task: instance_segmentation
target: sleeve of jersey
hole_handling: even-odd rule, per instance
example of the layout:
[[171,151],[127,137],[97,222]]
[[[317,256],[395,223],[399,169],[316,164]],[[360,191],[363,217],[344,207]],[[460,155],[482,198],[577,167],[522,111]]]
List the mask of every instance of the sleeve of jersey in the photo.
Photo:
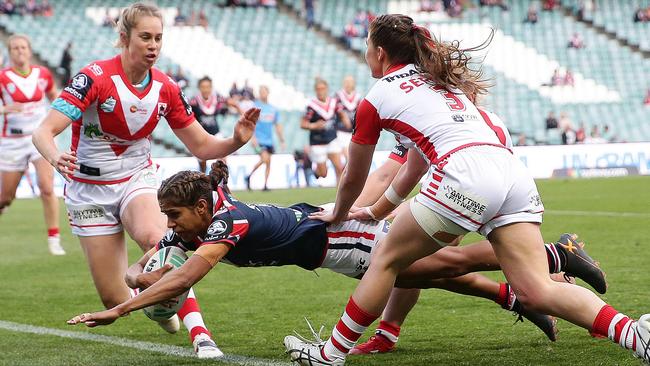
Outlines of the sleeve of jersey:
[[163,248],[173,246],[178,247],[183,250],[188,251],[189,249],[182,244],[182,239],[172,230],[168,230],[163,238],[158,243],[155,248],[157,251]]
[[249,225],[247,219],[233,220],[232,217],[227,217],[217,216],[212,222],[208,229],[201,246],[204,245],[223,243],[228,244],[234,247],[239,241],[245,237],[248,232]]
[[46,68],[44,68],[45,76],[46,76],[45,79],[47,80],[47,84],[45,90],[47,92],[51,92],[54,87],[55,86],[53,77],[50,71]]
[[64,88],[59,97],[61,99],[78,108],[83,113],[89,105],[91,105],[97,96],[98,80],[92,78],[93,73],[86,68],[84,68],[70,80],[68,84]]
[[196,120],[190,104],[183,92],[177,85],[173,84],[171,88],[170,109],[166,116],[167,121],[172,129],[181,129],[188,126]]
[[360,103],[356,113],[352,141],[359,144],[370,145],[375,145],[378,141],[381,130],[381,120],[375,107],[368,101],[364,98]]

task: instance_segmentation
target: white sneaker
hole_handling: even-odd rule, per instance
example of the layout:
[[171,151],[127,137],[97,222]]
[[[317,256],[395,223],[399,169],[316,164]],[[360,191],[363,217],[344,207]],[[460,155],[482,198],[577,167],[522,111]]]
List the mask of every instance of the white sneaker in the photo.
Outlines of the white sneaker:
[[160,326],[163,329],[167,332],[171,334],[173,334],[177,332],[180,328],[180,322],[179,318],[176,314],[171,317],[171,318],[157,322]]
[[223,352],[219,349],[214,341],[210,337],[210,336],[204,333],[200,333],[194,338],[193,344],[195,352],[200,359],[213,359],[220,358],[224,356]]
[[345,359],[337,358],[333,360],[328,360],[324,358],[321,351],[324,345],[323,343],[316,344],[303,341],[297,337],[289,335],[284,338],[284,344],[287,351],[285,352],[290,353],[291,361],[306,366],[341,366],[345,364]]
[[636,356],[642,359],[646,364],[650,364],[650,314],[645,314],[638,320],[636,325],[635,334],[636,346],[634,350]]
[[60,244],[60,239],[57,235],[56,237],[48,237],[48,247],[49,251],[51,254],[56,256],[65,255],[66,253],[65,251]]

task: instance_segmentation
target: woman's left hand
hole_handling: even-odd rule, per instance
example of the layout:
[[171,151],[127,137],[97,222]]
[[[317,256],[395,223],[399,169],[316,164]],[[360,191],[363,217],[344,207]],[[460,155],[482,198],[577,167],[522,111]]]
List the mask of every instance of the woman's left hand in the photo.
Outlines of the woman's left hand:
[[338,218],[335,216],[333,211],[328,211],[322,210],[324,211],[315,212],[309,215],[309,218],[318,220],[332,224],[337,224],[343,220],[343,218]]
[[89,327],[94,327],[100,325],[108,325],[114,322],[114,321],[121,316],[116,308],[110,309],[94,313],[84,313],[74,317],[66,322],[67,324],[72,325],[83,323]]
[[251,108],[245,112],[235,125],[233,134],[233,138],[238,144],[243,145],[249,141],[253,135],[255,130],[256,124],[260,114],[261,109],[257,108]]

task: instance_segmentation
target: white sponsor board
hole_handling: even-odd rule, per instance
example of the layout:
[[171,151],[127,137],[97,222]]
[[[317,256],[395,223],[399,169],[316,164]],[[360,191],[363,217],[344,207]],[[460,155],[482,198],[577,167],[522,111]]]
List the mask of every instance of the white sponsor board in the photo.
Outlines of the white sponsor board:
[[[574,170],[600,168],[609,168],[613,171],[617,168],[628,167],[642,175],[650,175],[650,143],[623,143],[619,144],[604,144],[557,146],[538,146],[516,147],[514,152],[529,169],[533,178],[551,178],[555,172],[562,170]],[[268,185],[269,189],[281,189],[306,185],[302,169],[296,174],[296,162],[291,154],[277,154],[272,156],[271,171]],[[227,158],[230,172],[229,187],[234,190],[246,189],[245,178],[259,159],[257,155],[235,155]],[[188,157],[162,158],[154,159],[154,163],[159,165],[159,172],[162,178],[166,178],[181,170],[197,170],[198,166],[196,159]],[[327,178],[315,179],[310,177],[312,186],[333,187],[335,182],[335,174],[331,165]],[[261,189],[263,185],[264,167],[260,167],[251,178],[252,189]],[[33,197],[33,192],[24,177],[20,184],[17,194],[18,198]],[[384,162],[388,156],[389,151],[377,151],[374,156],[372,170]],[[62,197],[64,180],[57,174],[55,178],[55,193]],[[32,166],[29,171],[34,184],[37,180]],[[574,176],[587,176],[587,174],[577,174]],[[598,173],[591,176],[600,176]],[[38,188],[34,187],[37,194]]]

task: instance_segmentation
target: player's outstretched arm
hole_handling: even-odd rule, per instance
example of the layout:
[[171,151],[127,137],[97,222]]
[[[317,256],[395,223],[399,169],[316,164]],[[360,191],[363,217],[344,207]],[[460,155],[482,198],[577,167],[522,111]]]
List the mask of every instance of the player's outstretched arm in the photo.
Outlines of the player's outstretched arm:
[[161,302],[179,295],[187,291],[196,283],[201,280],[230,249],[230,245],[204,245],[197,250],[183,265],[176,270],[169,272],[158,281],[148,288],[129,300],[110,309],[94,313],[84,313],[76,316],[67,321],[67,324],[72,325],[83,323],[90,327],[112,324],[119,317],[127,315],[131,312]]
[[235,125],[232,137],[223,139],[209,134],[203,129],[197,121],[184,128],[173,130],[176,135],[195,157],[204,160],[223,158],[234,152],[249,141],[253,135],[257,121],[259,117],[260,109],[256,108],[251,108],[244,113]]

